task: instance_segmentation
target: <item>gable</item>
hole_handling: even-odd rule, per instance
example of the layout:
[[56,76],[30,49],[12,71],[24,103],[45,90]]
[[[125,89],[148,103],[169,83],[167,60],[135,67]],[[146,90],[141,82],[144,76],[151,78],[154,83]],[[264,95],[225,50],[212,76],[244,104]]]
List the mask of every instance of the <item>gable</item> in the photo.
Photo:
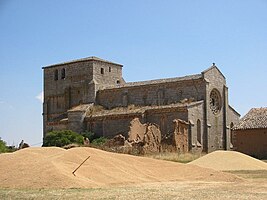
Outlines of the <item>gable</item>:
[[202,76],[203,75],[211,73],[214,73],[215,70],[218,74],[219,73],[225,80],[225,76],[223,74],[216,65],[212,65],[212,66],[202,72]]

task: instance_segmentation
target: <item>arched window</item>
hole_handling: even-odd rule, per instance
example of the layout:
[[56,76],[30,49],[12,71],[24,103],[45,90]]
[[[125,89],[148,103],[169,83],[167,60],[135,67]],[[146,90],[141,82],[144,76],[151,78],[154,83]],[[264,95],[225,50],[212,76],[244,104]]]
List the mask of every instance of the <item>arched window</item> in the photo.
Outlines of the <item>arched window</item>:
[[197,123],[197,140],[200,145],[202,143],[201,130],[201,122],[198,118]]
[[61,79],[65,79],[65,75],[66,77],[65,73],[65,69],[64,67],[61,71]]
[[54,79],[55,81],[58,80],[58,72],[57,68],[54,72]]

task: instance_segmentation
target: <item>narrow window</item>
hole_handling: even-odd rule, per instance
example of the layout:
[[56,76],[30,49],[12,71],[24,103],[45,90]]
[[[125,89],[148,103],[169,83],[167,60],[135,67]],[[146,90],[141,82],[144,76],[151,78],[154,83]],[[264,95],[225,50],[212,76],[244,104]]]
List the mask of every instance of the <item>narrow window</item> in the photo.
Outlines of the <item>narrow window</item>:
[[65,79],[65,69],[64,67],[61,71],[61,79]]
[[58,72],[57,68],[54,72],[54,79],[55,81],[58,80]]
[[199,119],[197,121],[197,140],[200,145],[202,143],[201,138],[201,123]]
[[234,124],[235,123],[231,122],[230,127],[230,144],[233,145],[233,130],[232,130],[234,126]]
[[120,84],[120,81],[118,80],[115,82],[118,84]]
[[101,68],[101,74],[104,74],[104,68]]
[[109,67],[109,72],[111,72],[111,67]]

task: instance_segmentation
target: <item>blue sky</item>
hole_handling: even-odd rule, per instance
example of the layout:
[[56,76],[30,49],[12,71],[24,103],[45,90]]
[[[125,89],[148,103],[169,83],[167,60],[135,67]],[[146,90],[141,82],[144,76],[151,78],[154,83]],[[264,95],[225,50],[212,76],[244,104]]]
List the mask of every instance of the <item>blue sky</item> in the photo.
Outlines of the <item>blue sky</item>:
[[126,81],[133,81],[182,76],[189,74],[199,73],[209,67],[214,61],[226,77],[229,90],[229,99],[232,106],[243,115],[252,107],[267,107],[266,81],[267,67],[267,0],[164,0],[79,0],[75,1],[61,0],[0,0],[0,137],[9,143],[16,145],[23,139],[31,145],[42,142],[42,104],[37,97],[42,91],[43,85],[42,67],[47,65],[90,56],[95,56],[123,64],[123,75]]

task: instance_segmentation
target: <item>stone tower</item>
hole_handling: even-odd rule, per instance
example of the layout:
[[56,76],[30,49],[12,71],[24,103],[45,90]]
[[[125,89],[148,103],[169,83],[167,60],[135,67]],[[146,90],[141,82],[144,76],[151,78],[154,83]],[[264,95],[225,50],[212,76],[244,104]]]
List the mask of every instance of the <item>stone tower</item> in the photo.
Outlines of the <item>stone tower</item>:
[[[110,86],[117,85],[124,83],[122,76],[122,65],[111,62],[95,57],[89,57],[87,58],[81,59],[43,67],[44,73],[44,92],[43,115],[44,125],[48,122],[58,121],[66,117],[68,110],[73,107],[82,104],[95,103],[96,96],[96,92],[100,89],[106,86]],[[44,127],[44,133],[46,133],[45,126]]]

